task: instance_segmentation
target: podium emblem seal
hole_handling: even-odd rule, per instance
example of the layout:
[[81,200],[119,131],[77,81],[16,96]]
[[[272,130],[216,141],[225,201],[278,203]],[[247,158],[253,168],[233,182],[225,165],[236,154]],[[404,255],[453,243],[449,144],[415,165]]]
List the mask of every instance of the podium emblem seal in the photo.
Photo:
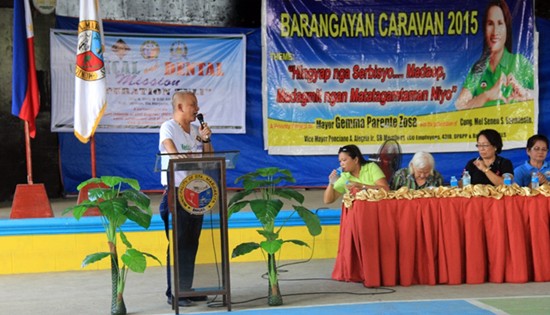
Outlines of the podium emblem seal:
[[189,213],[195,215],[201,215],[212,209],[218,200],[219,196],[219,191],[216,182],[210,176],[200,173],[196,174],[193,174],[185,178],[180,184],[178,188],[178,200],[181,206]]

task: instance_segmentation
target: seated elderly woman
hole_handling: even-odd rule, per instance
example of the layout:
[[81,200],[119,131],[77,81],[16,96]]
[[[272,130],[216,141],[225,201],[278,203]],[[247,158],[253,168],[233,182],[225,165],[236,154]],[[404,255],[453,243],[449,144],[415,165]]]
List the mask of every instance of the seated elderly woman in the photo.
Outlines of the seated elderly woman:
[[410,161],[408,168],[402,168],[394,173],[390,186],[392,190],[396,190],[402,187],[407,187],[410,189],[420,189],[428,187],[438,187],[443,184],[443,180],[441,174],[435,170],[435,162],[433,156],[427,152],[417,152]]

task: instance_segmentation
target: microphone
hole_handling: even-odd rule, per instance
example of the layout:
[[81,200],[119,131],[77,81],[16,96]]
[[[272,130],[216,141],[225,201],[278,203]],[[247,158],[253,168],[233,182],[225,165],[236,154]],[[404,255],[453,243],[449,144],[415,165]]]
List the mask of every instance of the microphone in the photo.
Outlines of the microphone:
[[[196,116],[200,124],[204,129],[205,125],[204,119],[202,113],[198,113],[197,116]],[[208,142],[210,142],[210,140],[208,136],[206,138],[207,143]]]
[[198,113],[196,117],[201,125],[202,126],[204,126],[205,122],[204,121],[203,115],[200,113]]

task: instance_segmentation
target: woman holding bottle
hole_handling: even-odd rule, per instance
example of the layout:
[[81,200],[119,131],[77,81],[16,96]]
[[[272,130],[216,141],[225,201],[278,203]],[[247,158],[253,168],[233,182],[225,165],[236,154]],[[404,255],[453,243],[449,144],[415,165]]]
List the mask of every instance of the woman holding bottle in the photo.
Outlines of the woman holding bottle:
[[329,175],[329,184],[324,193],[323,200],[325,204],[329,204],[333,202],[341,196],[347,191],[359,191],[365,189],[379,189],[390,190],[388,183],[383,172],[376,163],[367,161],[363,156],[360,150],[356,145],[351,144],[341,147],[338,151],[338,158],[341,169],[341,174],[339,175],[337,170],[333,170]]
[[507,173],[509,174],[513,174],[514,169],[511,161],[498,155],[501,153],[503,145],[502,139],[498,131],[491,129],[485,129],[478,132],[476,146],[480,156],[471,160],[466,164],[465,171],[468,171],[471,178],[471,184],[485,184],[497,186],[504,183],[503,175]]

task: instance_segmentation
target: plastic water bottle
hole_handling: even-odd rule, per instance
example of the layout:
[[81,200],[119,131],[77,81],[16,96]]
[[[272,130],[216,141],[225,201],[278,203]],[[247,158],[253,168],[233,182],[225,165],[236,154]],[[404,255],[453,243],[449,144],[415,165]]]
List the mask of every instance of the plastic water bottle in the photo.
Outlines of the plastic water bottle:
[[338,167],[336,170],[337,174],[337,176],[341,176],[343,168],[342,170],[342,167]]
[[536,189],[539,188],[539,180],[537,172],[532,172],[531,177],[531,187],[532,189]]
[[[503,175],[504,179],[504,185],[508,186],[512,185],[512,181],[511,174],[507,173],[506,173]],[[538,178],[537,179],[538,181]]]
[[451,176],[450,182],[450,186],[453,187],[458,187],[458,181],[456,177],[455,176]]
[[462,178],[462,185],[463,187],[467,186],[471,184],[471,177],[468,171],[466,170],[464,170]]

